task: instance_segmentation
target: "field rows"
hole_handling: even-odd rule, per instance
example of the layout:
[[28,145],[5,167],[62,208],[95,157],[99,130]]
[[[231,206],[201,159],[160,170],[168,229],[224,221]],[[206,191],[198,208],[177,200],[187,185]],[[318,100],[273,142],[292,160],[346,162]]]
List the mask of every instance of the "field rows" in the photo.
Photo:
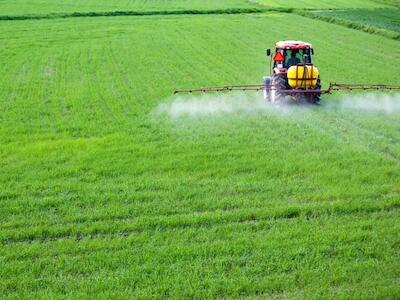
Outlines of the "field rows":
[[[274,20],[279,20],[279,16],[288,16],[275,14],[268,17],[234,16],[224,18],[210,17],[196,17],[189,23],[187,18],[173,17],[162,18],[159,22],[164,26],[158,32],[149,28],[151,17],[132,22],[130,18],[119,18],[111,23],[103,18],[100,23],[92,20],[81,21],[77,24],[69,21],[40,22],[32,31],[24,32],[25,28],[36,22],[18,23],[3,23],[3,57],[16,57],[12,64],[5,64],[1,72],[3,77],[10,78],[9,82],[3,82],[1,93],[9,99],[3,105],[9,104],[12,110],[3,116],[5,122],[28,115],[31,127],[36,119],[40,119],[40,125],[50,117],[45,115],[48,105],[55,105],[66,123],[54,127],[68,127],[74,117],[84,114],[92,118],[93,122],[105,120],[103,114],[107,114],[110,121],[115,118],[119,121],[130,120],[133,115],[144,115],[138,108],[145,107],[145,113],[153,109],[152,105],[159,99],[168,96],[175,87],[188,87],[198,82],[205,85],[212,84],[234,83],[239,80],[243,82],[258,82],[266,72],[263,53],[266,44],[271,46],[278,36],[304,35],[303,31],[315,21],[295,16],[290,16],[295,21],[303,23],[294,33],[290,25],[282,26],[282,33],[272,25]],[[389,72],[382,74],[369,71],[369,64],[377,65],[381,62],[380,57],[372,57],[375,50],[372,46],[359,49],[359,55],[351,57],[351,64],[343,64],[330,59],[332,55],[330,49],[336,47],[336,56],[345,57],[349,51],[344,45],[354,50],[369,35],[355,34],[352,30],[342,29],[336,25],[324,25],[329,43],[323,44],[317,38],[317,34],[307,34],[313,40],[318,52],[317,63],[324,71],[323,81],[326,85],[330,81],[349,81],[356,76],[358,82],[399,82],[392,76],[399,59],[397,43],[383,41],[384,45],[381,55],[392,56],[393,60],[388,64]],[[221,26],[222,35],[208,34],[203,37],[215,45],[214,53],[205,50],[206,46],[196,41],[193,36],[203,35],[201,26],[210,31],[214,25]],[[261,35],[268,26],[269,34],[265,41],[258,41],[255,37],[243,36],[247,30],[253,31],[256,36]],[[52,36],[43,37],[40,32],[51,27],[58,28]],[[44,98],[51,94],[51,103],[36,103],[37,96]],[[231,46],[238,50],[222,60],[221,53],[226,53]],[[242,17],[248,21],[241,30],[235,25]],[[244,69],[237,63],[239,59],[245,59],[248,67]],[[100,37],[105,41],[95,45],[91,42]],[[381,38],[370,38],[377,45],[381,43]],[[141,49],[149,47],[153,50],[145,54]],[[30,90],[30,83],[37,85],[38,89]],[[34,49],[27,55],[22,55],[30,47]],[[167,51],[172,47],[178,47],[179,51]],[[106,102],[114,98],[119,100],[111,104]],[[153,39],[162,35],[151,44],[147,39]],[[237,35],[242,36],[240,40],[230,38]],[[346,37],[354,35],[350,44]],[[177,25],[186,26],[184,30],[179,30]],[[64,43],[66,37],[70,42],[67,47]],[[367,65],[364,56],[371,57]],[[187,59],[189,55],[195,55],[191,61]],[[9,33],[19,38],[8,38]],[[150,68],[153,74],[143,71]],[[17,105],[10,100],[23,102]],[[203,20],[212,20],[209,25]],[[58,121],[52,118],[51,125]],[[343,37],[336,40],[338,33]],[[106,47],[101,47],[104,42],[108,43]],[[51,48],[44,48],[51,42]],[[179,73],[172,71],[179,68]],[[19,50],[14,49],[18,43]],[[68,106],[65,99],[68,95]],[[328,29],[334,29],[331,34]],[[357,65],[357,69],[350,66]]]
[[0,2],[0,7],[1,15],[7,15],[11,16],[20,15],[32,15],[58,13],[91,12],[122,11],[136,11],[179,10],[205,10],[233,8],[248,8],[261,7],[259,5],[242,0],[226,0],[222,1],[204,0],[153,0],[149,1],[145,0],[90,0],[84,1],[64,0],[60,1],[38,0],[34,1],[20,0],[14,1],[4,1]]
[[333,2],[328,0],[321,0],[317,2],[310,0],[299,1],[275,0],[271,1],[259,0],[255,1],[237,0],[214,1],[210,0],[170,0],[166,1],[162,0],[113,0],[109,1],[103,0],[91,0],[83,1],[66,0],[60,1],[38,0],[34,1],[22,0],[16,0],[12,1],[0,1],[0,7],[1,15],[14,15],[37,14],[87,12],[122,11],[144,11],[167,10],[183,10],[188,9],[199,10],[243,8],[250,8],[266,6],[267,7],[320,9],[339,8],[376,8],[389,7],[393,8],[397,1],[351,0],[353,1],[337,0]]
[[[39,282],[33,280],[45,265],[49,275],[41,278],[41,282],[54,287],[53,292],[63,293],[72,288],[90,292],[90,285],[95,284],[94,289],[105,292],[117,291],[127,283],[122,279],[127,276],[131,281],[138,283],[130,287],[132,295],[140,295],[140,291],[148,293],[174,295],[164,280],[158,283],[156,289],[146,290],[146,286],[158,278],[174,274],[171,263],[185,275],[185,265],[189,264],[199,271],[191,275],[190,285],[210,287],[226,283],[231,280],[231,285],[225,286],[226,290],[208,289],[209,296],[215,296],[221,293],[237,296],[241,294],[257,294],[257,290],[273,293],[281,290],[283,283],[286,291],[291,290],[298,285],[306,287],[315,284],[344,284],[348,273],[352,273],[352,284],[361,287],[365,284],[363,273],[373,266],[378,267],[379,263],[394,264],[390,269],[377,269],[378,273],[383,272],[393,278],[384,282],[387,287],[396,285],[396,272],[394,258],[390,261],[382,253],[396,255],[396,244],[389,245],[383,241],[399,229],[391,226],[390,220],[395,221],[398,217],[398,213],[391,217],[386,214],[379,213],[360,218],[354,224],[354,216],[327,220],[306,220],[278,222],[265,222],[259,221],[248,224],[233,224],[208,228],[148,232],[117,238],[73,240],[64,240],[46,243],[48,250],[44,250],[36,244],[8,246],[4,247],[8,253],[13,253],[13,248],[18,247],[19,255],[6,256],[10,264],[0,272],[6,277],[11,273],[23,275],[25,279],[17,282],[11,278],[0,283],[5,289],[10,289],[18,284],[21,292],[39,288]],[[348,246],[360,241],[369,241],[362,249]],[[257,281],[250,280],[256,274],[263,274],[265,280]],[[24,264],[27,259],[34,259],[28,272]],[[199,295],[195,291],[187,290],[181,296]],[[331,277],[321,277],[321,270],[331,272]],[[378,287],[383,282],[377,275],[374,286]],[[67,279],[67,286],[57,284],[61,278]],[[308,233],[308,240],[302,238],[305,229]],[[303,272],[304,268],[309,269],[306,278]],[[105,280],[111,284],[106,286],[100,283]],[[113,277],[119,277],[118,281],[109,281]],[[104,262],[99,271],[98,262]],[[358,262],[356,265],[351,264],[356,258]],[[242,287],[235,291],[234,286]],[[183,280],[178,274],[177,280]],[[241,278],[248,278],[244,283]],[[197,267],[203,263],[202,269]],[[220,277],[223,272],[227,276]],[[81,280],[86,283],[82,287]],[[57,266],[51,263],[57,261]]]
[[379,9],[360,9],[332,10],[296,11],[297,14],[316,19],[348,27],[354,29],[383,36],[397,40],[400,40],[400,27],[397,19],[400,12],[400,8],[381,8]]
[[337,0],[333,1],[329,0],[318,0],[320,1],[309,0],[260,0],[253,1],[268,7],[297,8],[304,9],[302,8],[311,9],[334,9],[341,8],[339,9],[360,8],[371,8],[394,7],[398,6],[398,0],[369,0],[365,1],[361,0],[350,0],[352,1],[344,0]]
[[[281,237],[286,236],[286,240],[290,245],[291,239],[300,237],[303,230],[309,227],[317,227],[322,224],[332,229],[341,222],[345,224],[339,227],[337,231],[332,230],[329,234],[334,234],[340,239],[348,239],[349,241],[357,236],[376,236],[371,227],[375,222],[380,230],[384,230],[387,234],[398,229],[389,227],[385,228],[381,223],[386,223],[399,216],[397,211],[382,210],[375,212],[341,215],[336,218],[331,218],[327,215],[318,217],[272,219],[250,220],[238,222],[229,222],[217,224],[205,224],[196,228],[188,228],[183,226],[179,228],[157,228],[152,230],[131,232],[122,232],[118,235],[101,234],[85,237],[73,236],[69,238],[47,240],[40,243],[36,241],[30,243],[22,242],[4,244],[1,252],[4,258],[18,261],[33,258],[44,258],[54,256],[58,254],[69,254],[73,256],[75,251],[77,254],[89,253],[92,246],[94,251],[108,248],[108,244],[113,249],[120,249],[121,245],[128,244],[139,247],[152,247],[156,246],[145,242],[149,240],[158,241],[159,245],[172,246],[182,244],[199,246],[202,242],[217,243],[226,242],[235,237],[239,237],[243,231],[250,233],[266,234],[271,236],[270,240],[278,241],[278,238],[271,238],[275,235]],[[344,230],[346,225],[349,230],[356,228],[355,232],[350,232],[346,234]],[[281,231],[291,226],[294,227],[285,234]],[[330,237],[318,237],[326,242],[330,241]],[[361,224],[354,222],[355,217],[362,220]],[[388,221],[382,216],[389,215]],[[73,243],[78,243],[74,251]],[[318,238],[314,231],[312,237]],[[207,241],[207,236],[213,237]],[[48,247],[50,243],[54,248]],[[307,241],[311,243],[315,241]]]
[[[162,105],[168,107],[178,99],[170,96],[175,88],[242,83],[259,83],[268,70],[265,49],[274,45],[275,41],[294,37],[311,41],[315,47],[315,59],[325,86],[331,81],[399,84],[400,49],[396,41],[295,15],[274,12],[269,14],[92,18],[0,22],[1,57],[0,82],[0,265],[0,294],[6,297],[134,297],[212,298],[219,297],[316,297],[395,298],[399,293],[399,260],[400,130],[398,105],[390,112],[343,106],[353,98],[344,95],[324,97],[320,107],[299,106],[275,107],[210,115],[172,117],[157,110]],[[217,103],[225,100],[230,106],[248,96],[250,105],[259,105],[258,94],[240,94],[236,96],[193,96],[181,98],[184,103]],[[197,2],[210,6],[215,2]]]
[[399,9],[356,9],[354,10],[326,11],[319,11],[318,14],[329,17],[336,17],[340,19],[343,19],[357,22],[383,29],[396,32],[400,32],[400,21],[398,23]]

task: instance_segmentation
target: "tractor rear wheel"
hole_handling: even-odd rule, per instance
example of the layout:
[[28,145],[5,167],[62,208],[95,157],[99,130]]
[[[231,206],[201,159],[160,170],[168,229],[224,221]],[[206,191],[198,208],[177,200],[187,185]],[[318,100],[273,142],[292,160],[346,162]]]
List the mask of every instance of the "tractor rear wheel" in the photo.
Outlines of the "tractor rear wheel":
[[[319,104],[320,100],[321,93],[314,93],[312,99],[312,103],[317,104]],[[321,90],[321,82],[319,78],[318,77],[317,82],[315,89],[317,90]]]
[[287,90],[288,89],[287,84],[287,82],[285,74],[274,74],[272,78],[272,82],[273,88],[270,93],[270,98],[273,103],[275,102],[278,103],[283,101],[286,95],[286,93],[285,93],[280,92],[283,90]]

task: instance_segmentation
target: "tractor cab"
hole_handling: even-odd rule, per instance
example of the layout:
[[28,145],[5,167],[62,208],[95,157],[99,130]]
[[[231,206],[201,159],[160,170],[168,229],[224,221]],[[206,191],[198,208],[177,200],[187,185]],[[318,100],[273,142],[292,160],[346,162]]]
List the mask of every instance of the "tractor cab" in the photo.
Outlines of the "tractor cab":
[[[272,57],[272,68],[274,71],[274,73],[285,73],[291,66],[296,65],[300,63],[312,64],[312,56],[314,51],[311,44],[306,42],[298,41],[281,41],[276,43],[276,48],[275,52]],[[271,51],[269,48],[267,51],[267,55],[271,55]]]
[[[265,76],[263,79],[264,86],[273,88],[265,88],[263,92],[266,100],[273,102],[283,100],[289,91],[291,96],[298,101],[305,99],[310,102],[315,103],[319,102],[320,93],[318,92],[321,88],[321,83],[318,69],[313,63],[313,56],[314,52],[311,44],[302,41],[289,40],[285,41],[280,41],[276,43],[275,51],[272,56],[270,67],[271,71],[271,76]],[[267,55],[271,56],[271,49],[267,49]]]

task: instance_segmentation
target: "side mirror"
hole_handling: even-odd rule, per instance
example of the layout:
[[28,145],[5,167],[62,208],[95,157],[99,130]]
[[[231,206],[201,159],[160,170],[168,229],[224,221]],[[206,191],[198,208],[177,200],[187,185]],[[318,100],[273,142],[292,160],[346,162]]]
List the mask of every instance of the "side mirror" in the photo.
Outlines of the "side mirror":
[[266,52],[267,56],[270,56],[271,54],[271,49],[267,49]]

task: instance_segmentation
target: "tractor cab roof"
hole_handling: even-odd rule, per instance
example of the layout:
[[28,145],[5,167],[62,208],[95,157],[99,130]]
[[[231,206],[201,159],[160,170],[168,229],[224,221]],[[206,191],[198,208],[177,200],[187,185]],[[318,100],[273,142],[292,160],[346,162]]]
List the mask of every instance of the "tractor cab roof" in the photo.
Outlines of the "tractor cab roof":
[[287,41],[280,41],[276,43],[276,48],[281,49],[313,49],[312,44],[301,41],[289,40],[285,40]]

